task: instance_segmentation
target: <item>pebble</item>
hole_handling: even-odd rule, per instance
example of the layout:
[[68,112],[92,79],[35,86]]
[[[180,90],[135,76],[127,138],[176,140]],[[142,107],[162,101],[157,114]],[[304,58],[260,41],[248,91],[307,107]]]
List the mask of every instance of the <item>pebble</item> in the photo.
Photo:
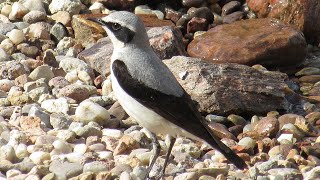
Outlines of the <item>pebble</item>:
[[51,29],[50,32],[50,33],[53,37],[55,40],[56,41],[58,42],[63,39],[63,38],[68,36],[68,32],[66,28],[63,24],[58,22],[59,23],[54,24]]
[[95,122],[96,122],[102,125],[103,124],[110,119],[110,115],[108,111],[106,109],[99,105],[95,103],[89,101],[85,101],[81,103],[80,103],[75,112],[76,119],[86,124],[92,121]]
[[77,163],[61,162],[63,161],[57,160],[53,160],[50,164],[49,170],[55,174],[58,178],[68,178],[73,177],[79,175],[83,172],[83,167],[81,164]]
[[50,160],[50,154],[47,152],[40,151],[36,151],[36,152],[31,153],[29,157],[32,161],[34,163],[38,165],[40,165],[44,163],[44,161]]
[[24,38],[24,34],[22,30],[14,29],[13,30],[7,33],[6,36],[8,36],[8,37],[11,41],[12,42],[17,45],[18,44],[19,44],[24,41],[25,37]]
[[79,0],[52,0],[49,6],[49,9],[52,14],[57,13],[59,11],[65,11],[67,12],[71,15],[79,14],[79,13],[81,9],[81,1]]
[[10,57],[7,53],[3,48],[0,48],[0,62],[7,61],[11,60],[10,59]]
[[58,99],[52,99],[46,100],[41,103],[41,107],[45,109],[47,111],[51,113],[60,113],[67,114],[69,110],[69,105],[67,101],[68,100],[64,98],[60,98]]
[[11,20],[22,19],[24,15],[25,15],[30,11],[20,3],[18,2],[14,2],[12,6],[11,13],[10,11],[9,18]]
[[31,24],[42,21],[45,21],[47,17],[45,12],[39,11],[30,11],[30,12],[26,14],[23,18],[23,21],[27,23]]
[[249,137],[245,137],[241,139],[238,143],[238,145],[244,146],[246,149],[254,149],[256,145],[256,141]]

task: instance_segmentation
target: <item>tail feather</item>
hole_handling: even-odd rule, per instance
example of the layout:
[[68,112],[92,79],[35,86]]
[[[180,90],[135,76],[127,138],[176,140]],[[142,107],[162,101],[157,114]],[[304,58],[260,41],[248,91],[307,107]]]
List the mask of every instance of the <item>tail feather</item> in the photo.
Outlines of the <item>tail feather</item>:
[[244,169],[247,168],[247,165],[243,159],[241,158],[233,151],[227,146],[223,143],[221,141],[206,125],[204,125],[208,133],[208,135],[204,140],[211,146],[216,149],[220,152],[231,162],[238,168],[240,169]]

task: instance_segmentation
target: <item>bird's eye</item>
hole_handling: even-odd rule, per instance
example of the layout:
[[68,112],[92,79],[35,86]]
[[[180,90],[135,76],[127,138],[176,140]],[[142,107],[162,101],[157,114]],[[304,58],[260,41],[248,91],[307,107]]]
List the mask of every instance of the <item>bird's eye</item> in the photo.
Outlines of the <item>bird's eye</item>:
[[114,31],[117,31],[121,29],[122,28],[120,24],[116,23],[112,23],[112,26],[111,26]]

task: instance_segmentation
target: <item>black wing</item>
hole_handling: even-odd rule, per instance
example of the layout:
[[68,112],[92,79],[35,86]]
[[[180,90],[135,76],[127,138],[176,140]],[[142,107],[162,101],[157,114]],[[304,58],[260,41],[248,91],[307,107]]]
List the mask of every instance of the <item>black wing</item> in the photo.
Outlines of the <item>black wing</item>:
[[182,128],[192,134],[204,140],[212,146],[217,149],[222,153],[232,162],[239,168],[244,169],[246,165],[243,160],[239,157],[228,147],[221,142],[208,128],[204,123],[202,117],[195,107],[189,95],[185,92],[181,97],[177,97],[173,95],[169,95],[161,92],[157,90],[151,88],[147,86],[143,83],[136,79],[132,77],[123,61],[115,60],[112,65],[112,69],[115,77],[117,78],[119,84],[124,90],[127,93],[136,100],[142,104],[160,115],[172,123]]

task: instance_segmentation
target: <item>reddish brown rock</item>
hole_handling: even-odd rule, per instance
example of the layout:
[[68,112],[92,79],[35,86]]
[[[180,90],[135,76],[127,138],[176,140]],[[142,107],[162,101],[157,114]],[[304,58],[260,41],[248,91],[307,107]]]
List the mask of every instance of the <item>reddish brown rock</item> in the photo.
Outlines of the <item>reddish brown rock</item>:
[[208,125],[212,132],[218,137],[222,139],[222,138],[226,138],[230,139],[237,140],[237,139],[233,134],[229,132],[227,128],[223,124],[211,122],[209,125]]
[[104,78],[108,76],[110,73],[110,60],[113,50],[113,46],[109,38],[108,37],[100,40],[90,48],[86,49],[80,53],[79,52],[78,58],[86,62],[90,67],[94,69],[101,74]]
[[272,19],[252,19],[235,22],[235,23],[221,25],[209,30],[208,32],[195,38],[188,46],[188,52],[190,56],[202,58],[208,61],[224,63],[236,63],[249,65],[260,64],[267,66],[287,66],[299,64],[303,61],[306,55],[306,43],[303,35],[291,27],[279,22],[278,20]]
[[68,97],[72,99],[76,100],[77,103],[79,103],[86,99],[90,96],[90,92],[88,88],[84,85],[79,85],[71,84],[66,86],[59,91],[58,97]]
[[320,41],[320,5],[319,0],[259,0],[247,0],[248,7],[254,12],[256,13],[258,17],[263,18],[267,17],[280,19],[282,22],[293,25],[304,33],[306,37],[307,41],[311,43]]
[[19,119],[20,125],[22,130],[23,130],[32,134],[33,135],[38,135],[43,134],[45,133],[43,129],[42,128],[41,123],[41,119],[39,117],[33,116],[20,116]]
[[275,118],[269,117],[265,117],[258,121],[258,122],[254,127],[254,131],[259,133],[260,134],[267,136],[271,138],[275,137],[276,135],[279,130],[279,121]]
[[130,136],[128,135],[124,135],[119,141],[119,143],[115,149],[113,153],[115,154],[113,155],[125,154],[130,153],[131,150],[136,149],[140,147],[139,142],[134,139]]

